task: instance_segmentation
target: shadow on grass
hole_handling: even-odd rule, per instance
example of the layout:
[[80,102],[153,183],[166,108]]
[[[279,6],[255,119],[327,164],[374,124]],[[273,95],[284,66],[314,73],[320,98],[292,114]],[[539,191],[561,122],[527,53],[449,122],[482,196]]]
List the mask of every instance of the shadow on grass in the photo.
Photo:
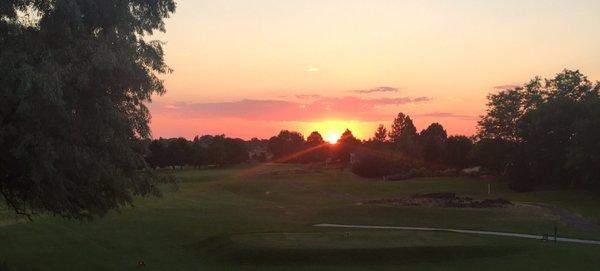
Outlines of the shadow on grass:
[[209,246],[201,248],[205,257],[213,262],[246,265],[276,265],[301,264],[312,265],[316,264],[325,265],[343,264],[358,265],[383,264],[390,263],[399,264],[422,263],[433,263],[448,262],[473,258],[486,258],[507,256],[519,253],[522,249],[510,246],[450,246],[428,247],[399,247],[364,249],[321,249],[287,248],[243,247],[226,238],[212,238],[201,243]]

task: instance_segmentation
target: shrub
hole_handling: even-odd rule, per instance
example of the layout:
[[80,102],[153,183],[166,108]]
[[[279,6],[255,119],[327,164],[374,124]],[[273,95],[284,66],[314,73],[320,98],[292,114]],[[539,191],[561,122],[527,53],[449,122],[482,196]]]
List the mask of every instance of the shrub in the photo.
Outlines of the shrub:
[[390,151],[374,150],[368,150],[356,155],[357,159],[352,165],[352,172],[360,176],[369,178],[386,176],[392,174],[405,173],[419,166],[419,162],[415,161],[415,160],[399,156],[395,153]]

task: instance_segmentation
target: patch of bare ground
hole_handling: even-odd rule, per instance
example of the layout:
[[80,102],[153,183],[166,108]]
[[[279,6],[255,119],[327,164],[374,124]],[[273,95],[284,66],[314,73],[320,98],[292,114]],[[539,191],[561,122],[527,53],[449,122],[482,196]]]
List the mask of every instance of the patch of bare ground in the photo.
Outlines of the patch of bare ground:
[[475,200],[475,199],[468,197],[459,197],[454,193],[431,193],[427,194],[419,194],[408,197],[400,198],[391,198],[370,200],[362,203],[365,204],[388,204],[406,206],[417,206],[440,207],[463,208],[502,208],[512,206],[513,203],[505,199],[500,198],[494,199]]

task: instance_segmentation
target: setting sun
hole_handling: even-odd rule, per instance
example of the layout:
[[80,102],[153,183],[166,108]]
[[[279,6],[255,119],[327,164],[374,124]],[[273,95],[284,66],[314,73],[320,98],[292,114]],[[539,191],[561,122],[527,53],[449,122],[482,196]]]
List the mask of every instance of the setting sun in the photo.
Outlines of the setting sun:
[[338,133],[329,133],[325,135],[324,139],[325,141],[330,143],[331,144],[336,144],[339,138],[340,138],[340,134]]
[[361,138],[368,138],[369,134],[365,132],[376,128],[376,124],[371,123],[367,123],[355,121],[335,120],[325,120],[323,121],[307,122],[306,124],[298,127],[298,130],[302,131],[303,134],[309,134],[313,131],[319,132],[322,136],[324,141],[333,144],[337,143],[338,140],[344,131],[347,129],[351,130],[356,137]]
[[458,271],[475,269],[600,270],[600,111],[600,0],[328,0],[322,1],[300,0],[0,0],[0,244],[0,270],[116,270],[142,268],[150,270],[349,270],[432,269]]

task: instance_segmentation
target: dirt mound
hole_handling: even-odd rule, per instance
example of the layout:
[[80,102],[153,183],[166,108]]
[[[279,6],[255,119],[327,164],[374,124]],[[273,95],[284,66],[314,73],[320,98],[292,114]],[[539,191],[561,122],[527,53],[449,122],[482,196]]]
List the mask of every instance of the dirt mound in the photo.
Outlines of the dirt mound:
[[512,206],[513,203],[505,199],[500,198],[494,199],[475,200],[469,197],[457,197],[455,193],[431,193],[427,194],[419,194],[404,198],[395,198],[379,199],[363,202],[363,204],[390,204],[406,206],[418,206],[441,207],[466,208],[502,208]]

